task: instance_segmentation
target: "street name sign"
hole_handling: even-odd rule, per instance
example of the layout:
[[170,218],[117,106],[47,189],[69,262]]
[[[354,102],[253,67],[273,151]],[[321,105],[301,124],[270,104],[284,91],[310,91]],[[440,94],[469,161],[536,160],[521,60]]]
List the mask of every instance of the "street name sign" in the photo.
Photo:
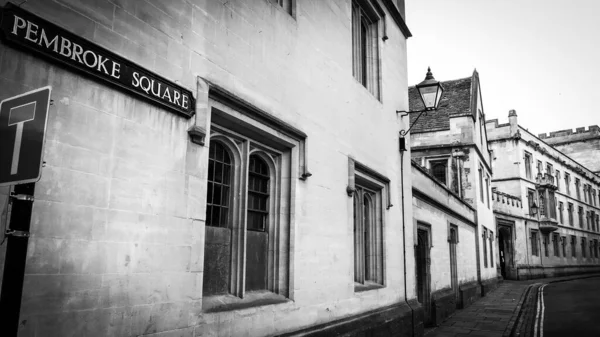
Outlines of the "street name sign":
[[38,181],[41,176],[41,170],[51,88],[48,86],[0,101],[0,186],[14,185]]

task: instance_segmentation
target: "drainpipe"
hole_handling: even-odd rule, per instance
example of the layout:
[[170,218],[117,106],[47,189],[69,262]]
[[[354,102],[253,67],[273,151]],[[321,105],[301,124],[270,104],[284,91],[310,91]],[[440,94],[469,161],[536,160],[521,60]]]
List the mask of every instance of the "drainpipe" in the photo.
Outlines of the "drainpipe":
[[405,190],[404,181],[404,161],[403,157],[405,149],[407,148],[400,146],[401,164],[400,166],[401,170],[401,193],[402,223],[403,245],[403,255],[404,289],[404,298],[405,302],[411,311],[411,316],[412,336],[415,337],[415,326],[414,322],[415,318],[414,314],[414,310],[408,301],[407,294],[407,270],[406,261],[407,263],[406,254],[406,242],[405,209],[405,205],[404,188]]

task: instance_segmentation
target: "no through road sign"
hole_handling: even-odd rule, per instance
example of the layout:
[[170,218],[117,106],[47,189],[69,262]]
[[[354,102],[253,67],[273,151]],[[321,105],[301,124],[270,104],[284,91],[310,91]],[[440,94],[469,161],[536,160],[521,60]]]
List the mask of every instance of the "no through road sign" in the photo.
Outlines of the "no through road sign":
[[0,101],[0,186],[19,184],[38,181],[41,175],[41,168],[51,88],[48,86]]

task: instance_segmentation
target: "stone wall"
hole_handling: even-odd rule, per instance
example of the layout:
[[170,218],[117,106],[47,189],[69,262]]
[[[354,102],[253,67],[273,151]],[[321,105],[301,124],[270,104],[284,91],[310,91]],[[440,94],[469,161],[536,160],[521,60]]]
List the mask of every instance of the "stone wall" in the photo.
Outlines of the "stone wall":
[[[413,273],[404,280],[401,224],[404,218],[412,219],[410,183],[402,185],[397,139],[398,130],[407,127],[395,112],[407,108],[406,67],[406,38],[384,5],[387,40],[380,47],[382,93],[380,101],[352,77],[350,0],[319,2],[295,1],[294,16],[268,1],[112,1],[30,0],[21,7],[196,92],[196,76],[308,134],[307,159],[313,176],[303,182],[294,171],[290,210],[289,297],[282,303],[214,313],[202,311],[202,292],[207,163],[207,148],[190,142],[187,131],[196,121],[179,116],[28,52],[2,44],[0,50],[0,100],[47,84],[53,87],[42,178],[37,185],[21,312],[21,336],[236,335],[271,335],[287,333],[334,322],[405,303],[404,287],[408,287],[408,301],[415,298]],[[385,211],[384,287],[360,293],[354,292],[353,261],[352,199],[346,195],[348,157],[365,164],[390,180],[391,209]],[[407,249],[407,270],[414,268],[413,250]],[[393,313],[407,315],[409,322],[415,316],[406,307]],[[406,241],[413,241],[409,220]],[[401,189],[406,193],[405,205],[401,205]],[[404,167],[410,166],[410,156],[404,157]],[[418,322],[407,325],[414,329]]]

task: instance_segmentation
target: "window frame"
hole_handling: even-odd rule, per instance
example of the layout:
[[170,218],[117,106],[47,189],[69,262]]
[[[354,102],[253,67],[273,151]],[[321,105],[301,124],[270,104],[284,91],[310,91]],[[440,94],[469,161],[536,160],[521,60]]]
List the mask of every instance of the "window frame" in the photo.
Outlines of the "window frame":
[[560,237],[558,233],[553,233],[552,237],[553,243],[554,256],[556,257],[560,257],[560,253],[559,244]]
[[[446,156],[442,156],[444,157],[435,157],[427,158],[426,161],[428,170],[431,176],[433,176],[436,180],[437,181],[448,187],[449,187],[450,179],[449,169],[450,165],[450,157]],[[442,164],[442,162],[445,168],[445,181],[442,181],[438,179],[434,173],[434,165]]]
[[[389,179],[363,164],[348,157],[349,179],[346,191],[351,199],[351,208],[354,215],[352,219],[354,228],[353,235],[353,269],[354,291],[359,292],[386,287],[385,250],[385,211],[392,207],[390,202]],[[369,192],[372,203],[372,211],[371,224],[367,227],[371,232],[367,234],[368,239],[364,240],[364,236],[357,236],[357,214],[360,220],[361,212],[356,213],[357,202],[362,200],[364,205],[364,197],[361,193]],[[362,253],[366,251],[367,243],[371,253],[369,266],[359,259],[365,257]],[[366,228],[359,221],[359,229]]]
[[574,227],[574,204],[569,202],[568,203],[568,209],[567,207],[569,221],[569,225],[573,227]]
[[539,256],[539,250],[538,243],[539,245],[538,238],[538,230],[532,229],[530,229],[530,235],[531,255],[534,256]]
[[566,194],[570,196],[571,195],[570,186],[570,174],[566,172],[565,172],[564,176],[565,182],[565,188]]
[[576,246],[577,248],[576,241],[576,237],[575,235],[571,235],[571,257],[577,257],[577,251]]
[[525,173],[525,175],[527,179],[532,179],[532,154],[524,150]]
[[[383,10],[375,3],[369,0],[352,0],[351,5],[352,59],[352,71],[353,77],[377,99],[381,101],[381,49],[379,41],[379,37],[384,35],[381,33],[384,14]],[[367,37],[363,40],[362,28],[364,26]]]

